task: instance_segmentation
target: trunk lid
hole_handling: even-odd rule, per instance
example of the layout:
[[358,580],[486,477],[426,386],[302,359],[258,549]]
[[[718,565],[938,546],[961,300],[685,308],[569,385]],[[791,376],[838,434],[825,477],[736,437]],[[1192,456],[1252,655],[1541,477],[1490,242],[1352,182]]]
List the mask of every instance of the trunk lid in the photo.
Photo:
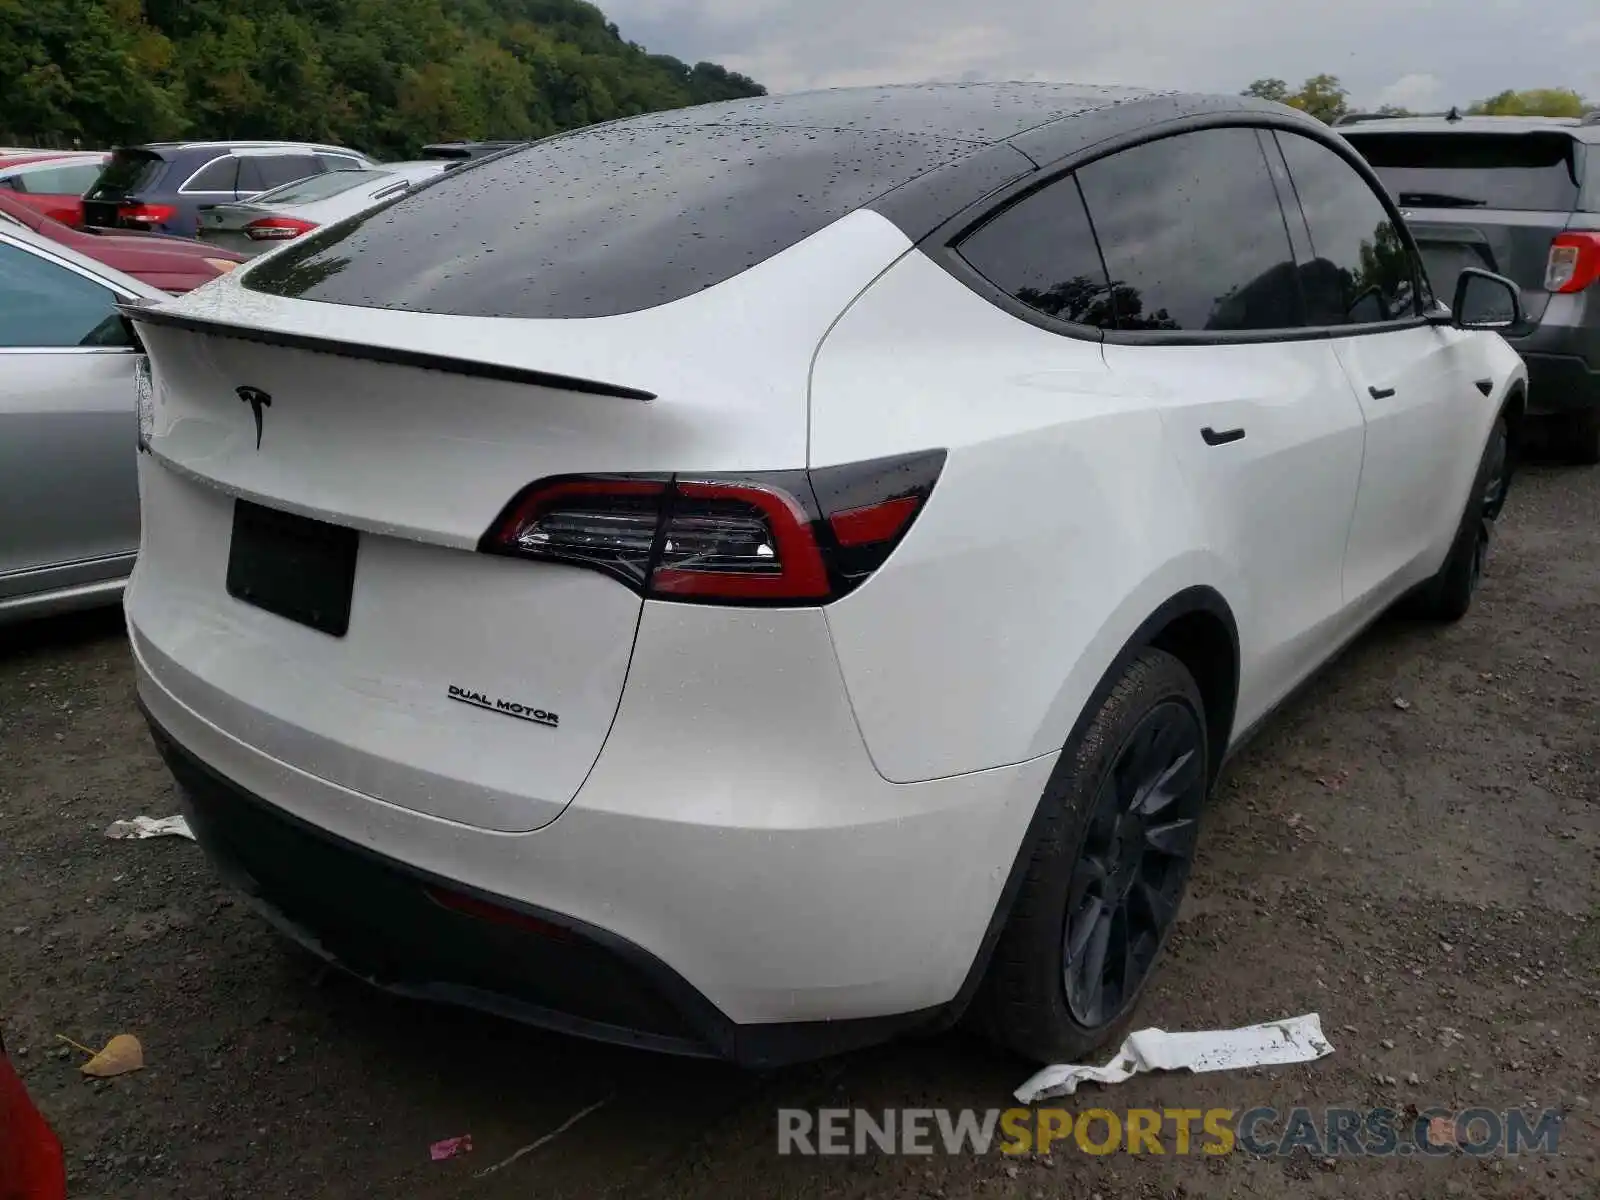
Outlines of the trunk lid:
[[136,201],[140,193],[152,186],[160,177],[168,165],[163,157],[152,151],[136,148],[122,148],[114,152],[98,179],[85,195],[83,202],[83,220],[85,225],[116,229],[121,224],[120,213],[123,206]]
[[1494,132],[1370,132],[1349,134],[1349,141],[1366,157],[1403,210],[1440,298],[1450,302],[1461,269],[1474,266],[1504,275],[1522,287],[1524,307],[1531,320],[1540,320],[1550,299],[1544,284],[1552,240],[1566,228],[1579,200],[1586,148],[1561,128]]
[[[574,473],[760,470],[805,465],[809,358],[832,320],[908,243],[880,217],[860,213],[718,287],[645,312],[586,320],[475,318],[359,308],[264,295],[239,286],[250,266],[183,301],[132,315],[150,354],[154,379],[148,455],[140,456],[145,538],[127,606],[139,654],[162,685],[219,727],[296,768],[401,807],[487,829],[528,832],[553,820],[576,793],[601,750],[621,696],[643,601],[622,583],[592,570],[478,554],[478,541],[517,492],[540,477]],[[339,632],[340,572],[354,567],[342,586],[348,626]]]

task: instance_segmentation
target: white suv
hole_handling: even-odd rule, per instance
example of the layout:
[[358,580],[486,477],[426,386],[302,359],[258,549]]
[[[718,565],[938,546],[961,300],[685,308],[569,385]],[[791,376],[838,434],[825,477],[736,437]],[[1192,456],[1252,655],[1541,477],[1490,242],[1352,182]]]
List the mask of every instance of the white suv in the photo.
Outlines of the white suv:
[[1312,119],[1265,102],[1046,85],[892,87],[740,101],[593,127],[461,168],[387,207],[317,232],[181,301],[128,309],[150,353],[140,408],[143,543],[127,604],[141,697],[207,852],[284,931],[376,984],[631,1044],[773,1064],[979,1013],[1003,1042],[1038,1060],[1085,1054],[1127,1021],[1176,913],[1218,765],[1278,701],[1397,600],[1451,619],[1472,599],[1522,420],[1526,372],[1494,329],[1519,319],[1515,287],[1480,271],[1465,277],[1453,314],[1433,300],[1405,225],[1358,156]]

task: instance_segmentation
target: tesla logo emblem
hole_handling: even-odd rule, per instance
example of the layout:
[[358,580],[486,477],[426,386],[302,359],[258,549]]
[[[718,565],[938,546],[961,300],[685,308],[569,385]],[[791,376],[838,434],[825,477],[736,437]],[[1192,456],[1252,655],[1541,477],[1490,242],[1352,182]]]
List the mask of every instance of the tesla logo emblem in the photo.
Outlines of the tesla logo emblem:
[[256,438],[256,450],[260,449],[263,427],[263,410],[271,406],[272,400],[270,395],[259,389],[247,386],[241,386],[236,389],[236,393],[241,401],[251,406],[255,424]]

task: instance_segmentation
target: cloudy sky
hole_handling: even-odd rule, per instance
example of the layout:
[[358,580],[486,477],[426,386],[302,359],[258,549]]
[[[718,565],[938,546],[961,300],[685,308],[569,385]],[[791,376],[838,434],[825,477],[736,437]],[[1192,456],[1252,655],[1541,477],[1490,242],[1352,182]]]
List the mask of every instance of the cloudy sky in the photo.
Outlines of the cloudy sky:
[[1337,74],[1363,108],[1389,102],[1422,109],[1469,102],[1508,88],[1567,86],[1600,98],[1600,3],[1591,0],[1132,0],[599,0],[628,39],[693,62],[708,59],[751,75],[774,91],[868,83],[938,80],[1044,79],[1237,91],[1258,77],[1280,77],[1294,85],[1317,72]]

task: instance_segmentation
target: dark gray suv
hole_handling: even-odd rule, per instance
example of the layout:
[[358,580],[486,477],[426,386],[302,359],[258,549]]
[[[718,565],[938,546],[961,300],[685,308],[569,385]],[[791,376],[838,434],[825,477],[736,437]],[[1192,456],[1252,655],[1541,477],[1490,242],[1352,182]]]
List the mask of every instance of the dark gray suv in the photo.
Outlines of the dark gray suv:
[[1530,377],[1529,413],[1554,424],[1552,440],[1572,462],[1600,463],[1600,288],[1592,286],[1600,279],[1600,113],[1581,120],[1531,117],[1462,117],[1454,113],[1440,117],[1343,120],[1338,129],[1368,160],[1406,214],[1438,295],[1449,298],[1462,268],[1479,267],[1511,278],[1520,285],[1527,320],[1506,338],[1526,360]]

